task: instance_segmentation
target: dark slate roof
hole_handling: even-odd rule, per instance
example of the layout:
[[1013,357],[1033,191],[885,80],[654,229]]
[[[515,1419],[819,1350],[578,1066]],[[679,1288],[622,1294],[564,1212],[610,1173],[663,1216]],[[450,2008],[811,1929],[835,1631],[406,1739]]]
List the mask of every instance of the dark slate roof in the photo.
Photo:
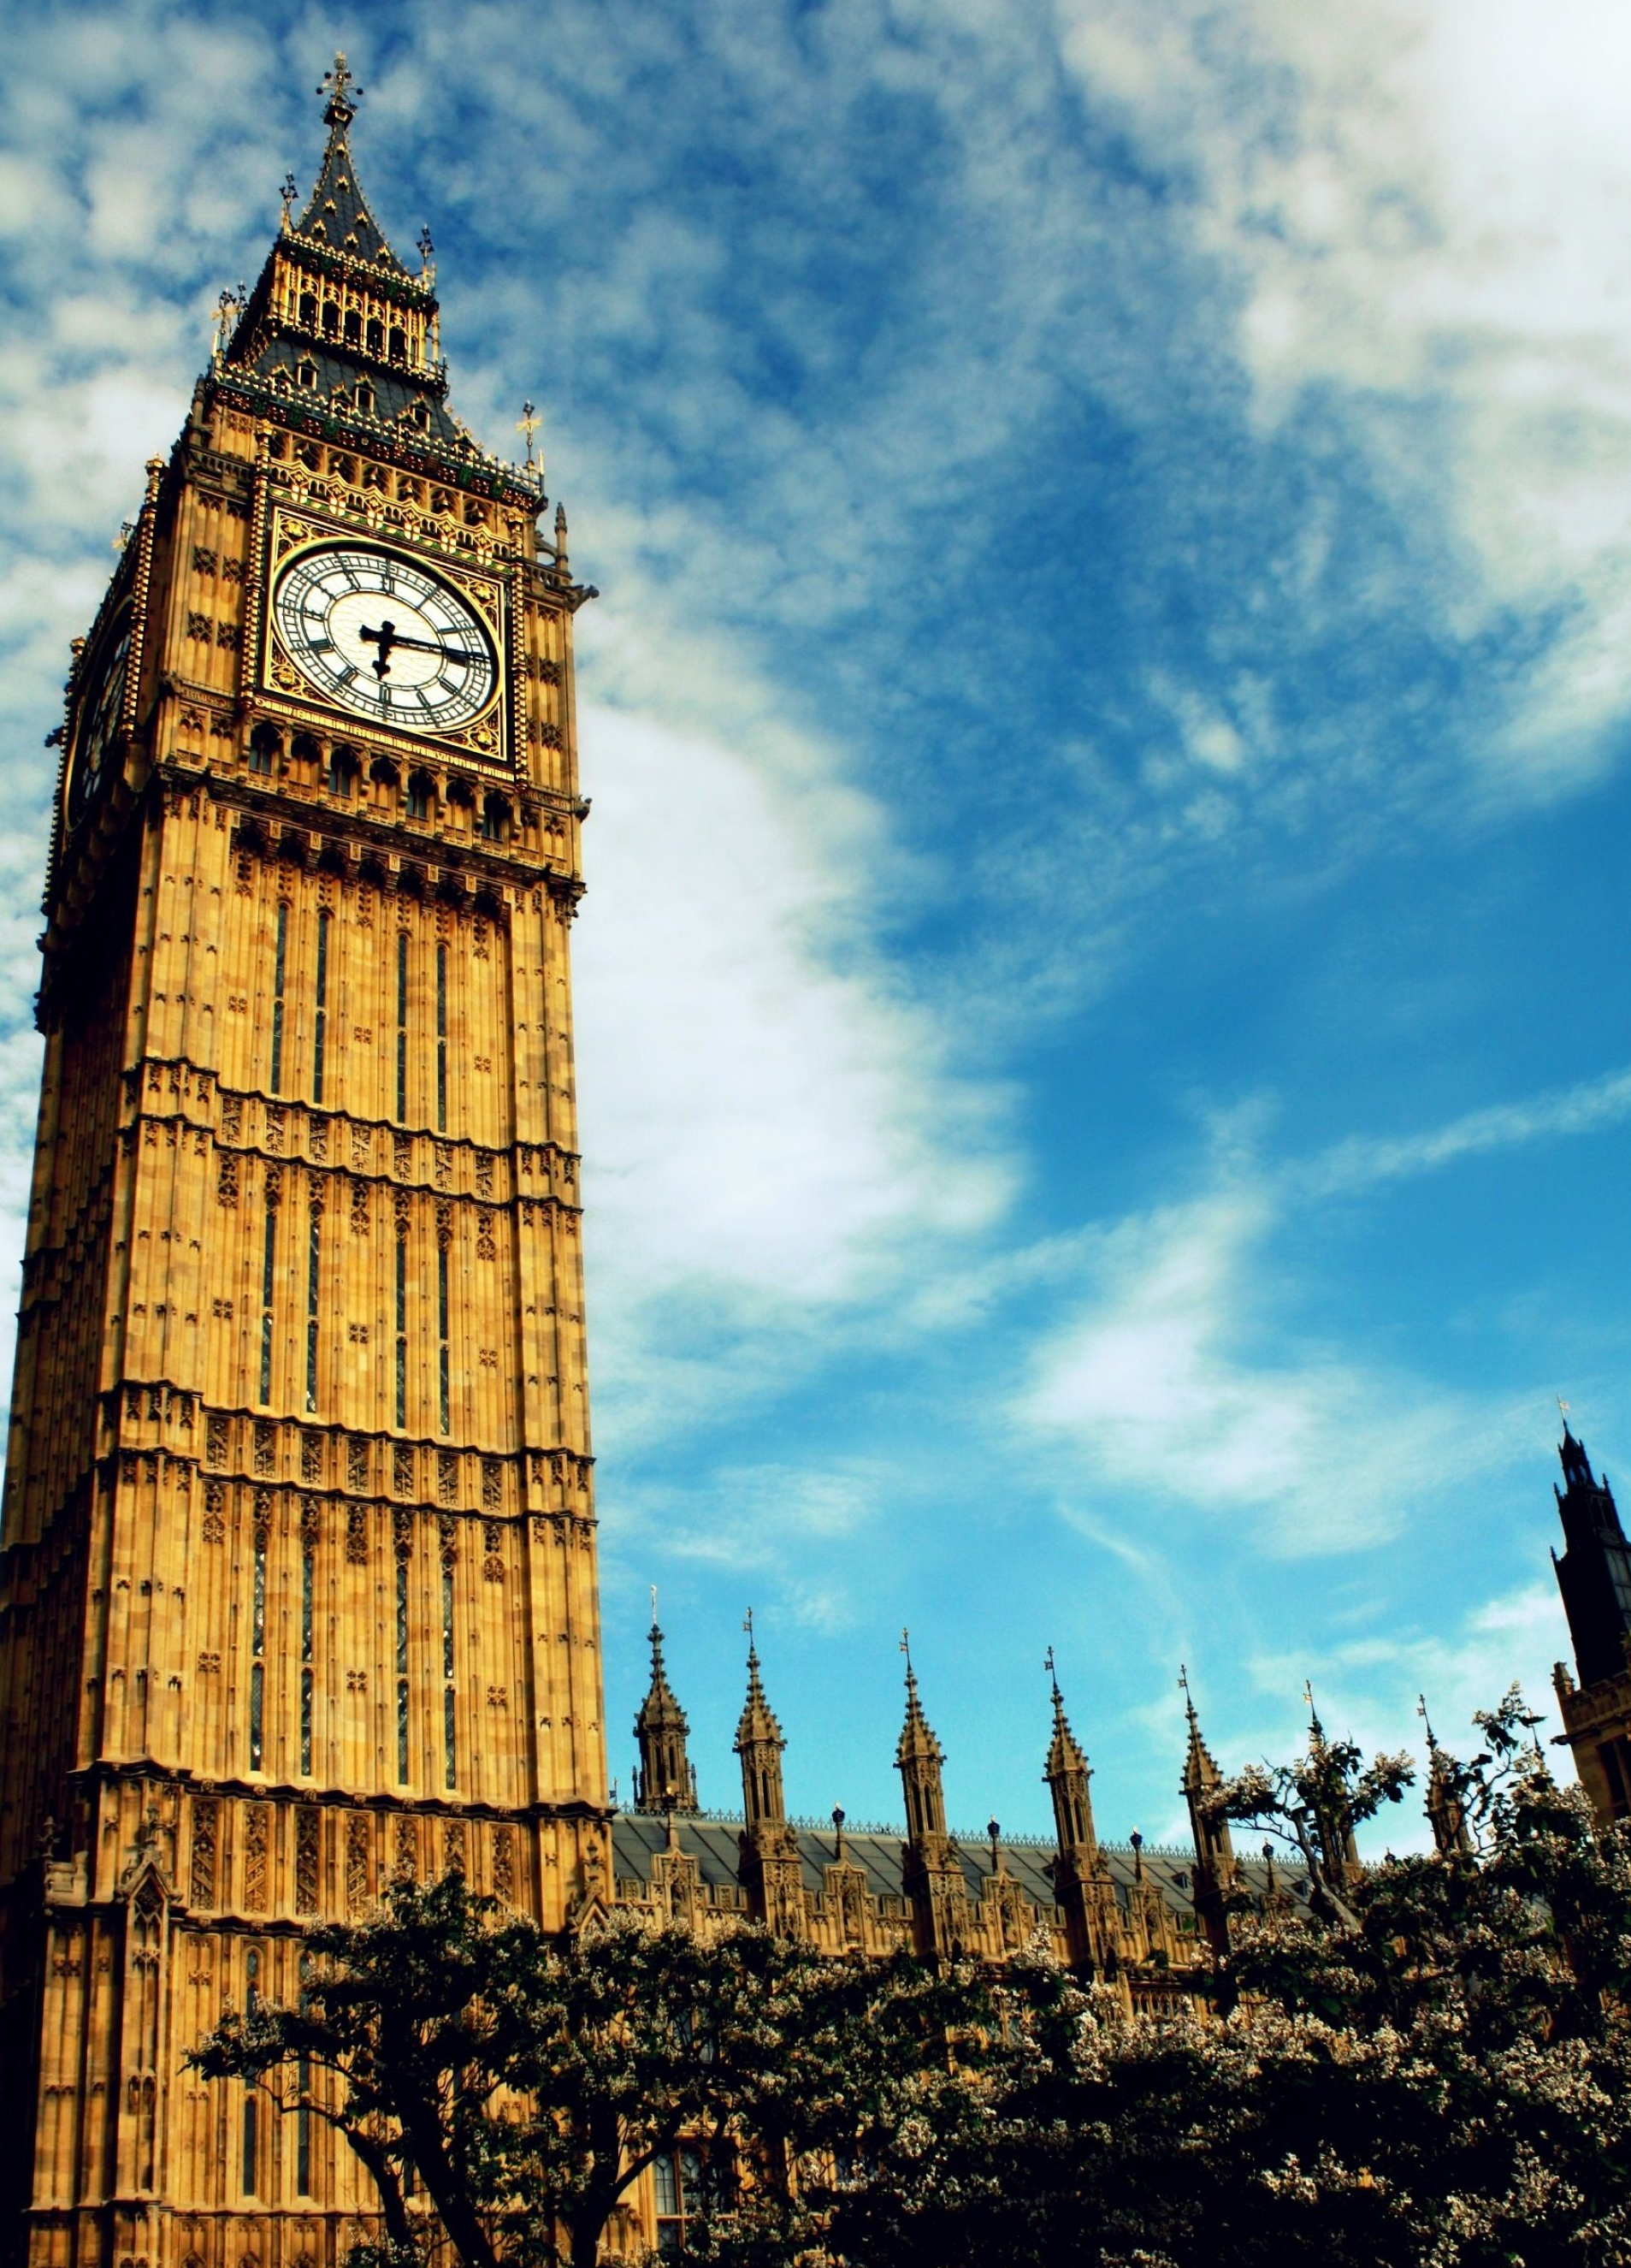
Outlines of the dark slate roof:
[[[280,372],[286,373],[290,400],[327,408],[337,392],[351,397],[359,379],[365,379],[374,391],[377,419],[389,427],[404,429],[459,453],[474,450],[474,439],[448,410],[437,391],[413,378],[362,355],[353,355],[333,342],[320,342],[301,335],[284,334],[268,339],[246,361],[233,364],[272,382]],[[317,379],[313,388],[298,387],[296,365],[302,361],[316,364]],[[405,419],[403,413],[415,403],[423,403],[430,421],[422,429]]]
[[[697,1859],[700,1880],[710,1889],[738,1882],[740,1819],[714,1815],[675,1814],[674,1830],[681,1852]],[[620,1880],[648,1883],[652,1856],[666,1847],[667,1824],[661,1815],[619,1812],[613,1821],[614,1874]],[[902,1897],[904,1831],[854,1831],[845,1829],[843,1857],[864,1868],[873,1896]],[[1039,1907],[1051,1907],[1055,1898],[1048,1869],[1055,1852],[1047,1841],[1003,1838],[1000,1845],[1005,1867]],[[1146,1847],[1142,1853],[1144,1875],[1174,1911],[1192,1911],[1194,1854],[1186,1850]],[[824,1869],[838,1859],[833,1830],[799,1823],[795,1828],[806,1888],[815,1891],[824,1887]],[[977,1897],[990,1867],[988,1846],[973,1837],[959,1845],[959,1856],[972,1895]],[[1129,1845],[1101,1845],[1101,1850],[1123,1904],[1135,1881],[1135,1853]],[[1307,1884],[1301,1870],[1275,1863],[1278,1883],[1300,1901],[1306,1898]],[[1247,1888],[1261,1892],[1267,1873],[1261,1860],[1245,1859],[1240,1864]]]
[[296,236],[369,261],[400,276],[408,273],[386,241],[359,188],[349,146],[346,121],[333,123],[319,177],[305,210],[292,232]]

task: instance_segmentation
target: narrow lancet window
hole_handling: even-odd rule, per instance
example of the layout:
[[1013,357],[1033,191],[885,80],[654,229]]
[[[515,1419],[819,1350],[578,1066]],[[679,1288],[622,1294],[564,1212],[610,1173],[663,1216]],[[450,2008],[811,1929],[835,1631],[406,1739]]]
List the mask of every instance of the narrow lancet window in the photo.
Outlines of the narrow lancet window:
[[444,1715],[445,1782],[449,1789],[457,1786],[456,1719],[456,1694],[454,1682],[454,1571],[451,1560],[443,1561],[443,1620]]
[[437,955],[437,1106],[438,1131],[445,1131],[447,1125],[447,948],[438,945]]
[[300,1709],[300,1772],[309,1777],[312,1769],[312,1728],[314,1673],[312,1666],[314,1649],[314,1547],[308,1537],[302,1556]]
[[399,1233],[395,1251],[395,1422],[399,1429],[407,1425],[407,1241],[405,1233]]
[[259,1399],[264,1404],[271,1400],[272,1365],[274,1329],[273,1308],[276,1278],[277,1205],[268,1202],[266,1209],[264,1227]]
[[313,1200],[310,1211],[308,1248],[308,1285],[306,1332],[306,1382],[305,1406],[308,1412],[315,1412],[318,1406],[318,1367],[319,1360],[320,1259],[322,1211],[320,1204]]
[[284,995],[287,954],[289,903],[280,899],[277,910],[275,954],[274,989],[269,1091],[274,1094],[280,1093],[282,1085],[284,1027]]
[[327,962],[330,914],[327,909],[319,910],[317,930],[313,1048],[312,1094],[314,1102],[320,1104],[323,1100],[326,1049]]
[[449,1315],[450,1301],[449,1278],[449,1256],[445,1248],[439,1248],[437,1256],[438,1289],[439,1429],[444,1436],[451,1431],[451,1390]]
[[410,1778],[408,1655],[409,1585],[408,1560],[399,1557],[396,1571],[396,1639],[398,1780],[405,1785]]
[[408,938],[406,932],[399,932],[397,941],[396,1117],[405,1123],[408,1115]]

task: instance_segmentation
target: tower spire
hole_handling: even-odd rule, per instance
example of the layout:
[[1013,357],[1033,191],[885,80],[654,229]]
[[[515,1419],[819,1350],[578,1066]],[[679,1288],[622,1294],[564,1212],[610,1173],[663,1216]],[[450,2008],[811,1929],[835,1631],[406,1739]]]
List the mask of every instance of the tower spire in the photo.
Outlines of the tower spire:
[[664,1635],[656,1619],[656,1590],[652,1589],[653,1620],[649,1635],[651,1657],[650,1683],[634,1723],[640,1759],[636,1779],[636,1810],[643,1813],[693,1812],[698,1808],[695,1774],[687,1754],[688,1722],[667,1680],[663,1651]]
[[903,1727],[897,1746],[896,1764],[903,1780],[908,1840],[917,1843],[946,1839],[942,1770],[944,1756],[922,1710],[909,1646],[909,1632],[903,1630],[900,1646],[906,1658],[907,1705]]
[[744,1829],[740,1837],[741,1874],[753,1913],[778,1935],[804,1935],[807,1920],[802,1868],[796,1837],[786,1821],[781,1758],[786,1742],[763,1690],[751,1608],[743,1621],[748,1640],[746,1694],[733,1746],[740,1763],[744,1803]]
[[947,1830],[942,1775],[944,1754],[922,1709],[910,1652],[909,1633],[903,1630],[900,1646],[906,1658],[906,1713],[895,1755],[905,1797],[907,1839],[903,1853],[902,1881],[912,1914],[915,1942],[919,1952],[927,1956],[958,1955],[969,1929],[967,1889],[958,1852]]
[[780,1823],[784,1818],[781,1757],[786,1742],[763,1690],[750,1609],[743,1624],[749,1640],[747,1658],[748,1688],[733,1746],[741,1763],[746,1822],[751,1828],[762,1823]]
[[1090,1793],[1091,1767],[1069,1723],[1055,1670],[1054,1649],[1049,1646],[1044,1664],[1050,1680],[1053,1710],[1053,1731],[1043,1774],[1052,1798],[1059,1852],[1062,1857],[1076,1850],[1097,1852]]
[[1184,1696],[1188,1736],[1181,1786],[1188,1810],[1195,1852],[1194,1899],[1196,1916],[1216,1955],[1221,1959],[1229,1950],[1226,1898],[1235,1885],[1237,1869],[1228,1820],[1212,1809],[1209,1800],[1223,1778],[1204,1740],[1185,1664],[1180,1666],[1179,1683]]
[[1462,1773],[1457,1760],[1437,1742],[1429,1719],[1424,1694],[1418,1697],[1418,1713],[1422,1719],[1430,1756],[1424,1808],[1434,1835],[1436,1846],[1441,1856],[1471,1855],[1473,1846],[1462,1791]]

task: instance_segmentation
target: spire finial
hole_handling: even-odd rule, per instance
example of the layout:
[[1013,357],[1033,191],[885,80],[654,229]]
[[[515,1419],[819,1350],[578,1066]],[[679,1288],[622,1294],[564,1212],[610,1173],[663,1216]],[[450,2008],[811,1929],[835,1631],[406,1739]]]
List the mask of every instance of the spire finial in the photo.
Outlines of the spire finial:
[[750,1605],[746,1612],[742,1627],[749,1639],[748,1654],[748,1662],[750,1668],[757,1668],[758,1660],[754,1635],[754,1623],[753,1611]]
[[298,186],[292,172],[287,172],[279,191],[282,204],[281,232],[287,234],[291,227],[292,208],[298,195]]
[[1319,1716],[1311,1687],[1311,1680],[1304,1679],[1304,1697],[1310,1714],[1311,1735],[1317,1740],[1323,1740],[1323,1727]]
[[1429,1749],[1436,1749],[1437,1745],[1430,1720],[1424,1694],[1419,1694],[1417,1713],[1423,1721],[1426,1738]]
[[900,1649],[905,1657],[906,1662],[907,1677],[909,1683],[915,1683],[915,1675],[910,1653],[909,1637],[909,1630],[903,1627],[900,1646]]
[[533,402],[529,398],[524,401],[521,417],[516,429],[524,435],[526,469],[534,469],[534,457],[533,440],[540,423]]
[[1198,1720],[1187,1675],[1187,1664],[1180,1663],[1178,1683],[1184,1695],[1187,1715],[1192,1729],[1196,1726]]
[[1045,1669],[1049,1677],[1054,1704],[1056,1712],[1062,1707],[1062,1697],[1056,1674],[1054,1649],[1051,1644],[1047,1647],[1044,1664]]
[[333,128],[345,128],[356,115],[356,97],[359,99],[364,90],[355,84],[343,51],[337,51],[334,66],[326,75],[316,92],[327,97],[323,113],[324,122]]

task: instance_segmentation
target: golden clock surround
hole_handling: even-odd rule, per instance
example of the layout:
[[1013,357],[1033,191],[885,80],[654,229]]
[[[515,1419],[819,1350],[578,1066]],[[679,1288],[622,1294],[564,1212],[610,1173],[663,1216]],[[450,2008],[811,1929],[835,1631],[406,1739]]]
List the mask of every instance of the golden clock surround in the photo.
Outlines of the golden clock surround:
[[[414,541],[396,528],[387,534],[291,507],[280,498],[271,504],[260,622],[255,625],[256,690],[271,710],[332,734],[339,715],[358,739],[408,757],[432,744],[500,777],[513,777],[521,771],[514,749],[508,665],[516,613],[508,578],[450,557],[445,545]],[[399,556],[455,593],[476,615],[497,661],[493,698],[468,725],[444,731],[416,722],[411,728],[342,710],[310,681],[288,651],[276,625],[273,594],[282,578],[303,556],[339,543]]]

